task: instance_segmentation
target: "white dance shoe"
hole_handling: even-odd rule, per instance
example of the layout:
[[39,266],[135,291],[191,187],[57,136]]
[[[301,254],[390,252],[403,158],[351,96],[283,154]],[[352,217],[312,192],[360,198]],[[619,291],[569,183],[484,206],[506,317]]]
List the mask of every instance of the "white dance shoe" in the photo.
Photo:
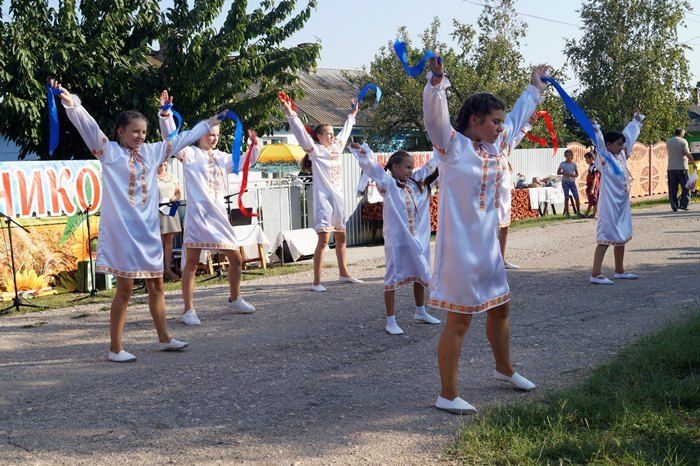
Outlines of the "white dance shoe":
[[609,285],[613,285],[614,283],[613,281],[603,276],[604,275],[600,275],[596,277],[593,276],[589,277],[589,279],[590,283],[594,284]]
[[638,279],[638,276],[634,274],[627,272],[621,274],[619,273],[615,273],[613,277],[613,278],[618,279]]
[[133,354],[129,353],[122,349],[119,353],[115,353],[109,350],[108,358],[110,362],[124,363],[135,362],[137,358]]
[[316,285],[311,284],[310,290],[314,291],[315,292],[326,292],[327,290],[324,286],[320,284]]
[[228,307],[233,310],[239,313],[246,314],[251,314],[255,312],[256,308],[252,305],[246,301],[240,296],[234,301],[228,300]]
[[342,276],[339,277],[339,282],[344,283],[354,283],[358,284],[360,283],[364,283],[364,281],[351,276],[346,277]]
[[438,396],[435,406],[437,408],[454,414],[465,415],[472,414],[476,414],[477,412],[476,408],[464,400],[459,397],[454,398],[453,400],[449,400],[440,396]]
[[183,324],[190,326],[197,326],[201,325],[201,322],[197,315],[195,310],[193,309],[189,309],[184,315],[183,313],[182,320]]
[[523,377],[516,372],[515,371],[511,377],[507,376],[501,373],[494,369],[494,376],[496,380],[509,383],[519,390],[526,391],[532,390],[536,387],[534,383]]
[[158,351],[178,351],[186,348],[189,344],[188,342],[182,341],[175,339],[171,339],[168,343],[158,342],[157,347]]
[[420,312],[416,311],[414,314],[414,320],[426,323],[435,325],[436,324],[440,324],[441,322],[440,320],[434,317],[426,312]]

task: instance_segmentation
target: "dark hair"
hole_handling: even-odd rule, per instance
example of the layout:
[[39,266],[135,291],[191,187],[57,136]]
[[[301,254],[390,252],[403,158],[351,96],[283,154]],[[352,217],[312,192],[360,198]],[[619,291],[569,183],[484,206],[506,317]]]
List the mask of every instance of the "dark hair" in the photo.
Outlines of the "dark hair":
[[114,139],[118,140],[119,136],[117,131],[122,128],[126,128],[132,121],[140,119],[148,123],[148,120],[139,112],[135,110],[129,110],[121,112],[117,115],[115,123],[114,135]]
[[620,140],[624,143],[626,140],[625,135],[619,132],[612,131],[610,132],[606,132],[604,135],[604,141],[606,144],[610,144],[616,142]]
[[312,164],[310,158],[308,154],[306,154],[302,160],[300,164],[300,170],[305,173],[311,174],[312,172]]
[[[405,158],[409,157],[413,157],[410,153],[403,151],[397,151],[391,155],[389,159],[385,165],[384,169],[390,171],[394,165],[398,165],[402,163]],[[438,175],[438,171],[436,167],[436,170],[424,180],[420,182],[416,180],[411,177],[410,179],[414,181],[418,186],[421,193],[423,192],[424,188],[430,189],[430,185],[434,182]]]
[[594,154],[592,153],[594,152],[589,151],[584,154],[584,158],[595,158]]
[[682,136],[684,133],[684,129],[682,128],[676,128],[674,131],[674,136]]
[[461,108],[457,117],[455,127],[456,131],[463,133],[469,126],[469,120],[472,115],[483,116],[487,115],[494,110],[505,110],[505,106],[501,99],[494,95],[489,93],[480,93],[472,95],[466,99]]
[[566,156],[570,154],[572,156],[574,155],[572,150],[570,149],[566,149],[564,153],[565,157]]

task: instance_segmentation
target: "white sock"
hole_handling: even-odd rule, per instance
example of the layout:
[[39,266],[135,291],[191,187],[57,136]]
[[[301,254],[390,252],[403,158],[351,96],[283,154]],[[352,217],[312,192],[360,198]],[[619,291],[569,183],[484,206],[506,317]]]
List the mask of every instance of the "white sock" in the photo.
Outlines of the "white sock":
[[387,320],[386,324],[388,327],[391,326],[396,326],[397,324],[395,315],[393,316],[387,316]]
[[415,308],[415,313],[420,315],[424,315],[427,313],[426,310],[425,305],[419,306],[416,305]]

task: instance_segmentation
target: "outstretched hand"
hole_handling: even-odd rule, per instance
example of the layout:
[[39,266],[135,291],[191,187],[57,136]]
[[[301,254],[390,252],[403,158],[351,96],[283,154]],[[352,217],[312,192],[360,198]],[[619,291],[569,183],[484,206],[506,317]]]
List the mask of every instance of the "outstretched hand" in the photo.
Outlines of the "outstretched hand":
[[359,109],[358,103],[356,99],[354,98],[352,99],[351,100],[351,113],[352,115],[356,115]]
[[357,142],[353,142],[349,144],[349,146],[351,149],[358,150],[361,154],[365,155],[366,153],[365,149],[358,143]]
[[[169,104],[172,105],[173,99],[175,97],[169,95],[167,90],[163,90],[160,95],[159,100],[159,108],[163,108],[162,107]],[[161,110],[161,113],[165,116],[169,115],[170,111],[168,110]]]
[[534,67],[532,72],[531,79],[530,83],[534,86],[542,93],[547,87],[547,83],[542,80],[542,78],[546,77],[549,69],[548,65],[539,65]]
[[258,145],[260,141],[259,140],[257,133],[253,130],[247,130],[248,138],[250,141],[252,145]]
[[280,101],[284,109],[285,113],[289,115],[293,113],[293,104],[291,100],[292,99],[284,99],[280,98]]
[[444,68],[443,61],[441,57],[432,57],[429,62],[430,69],[432,73],[431,84],[434,85],[438,84],[441,82],[444,72]]
[[53,90],[54,89],[60,90],[62,92],[58,95],[64,103],[69,106],[74,106],[74,101],[69,91],[62,86],[60,82],[57,81],[50,78],[49,83]]

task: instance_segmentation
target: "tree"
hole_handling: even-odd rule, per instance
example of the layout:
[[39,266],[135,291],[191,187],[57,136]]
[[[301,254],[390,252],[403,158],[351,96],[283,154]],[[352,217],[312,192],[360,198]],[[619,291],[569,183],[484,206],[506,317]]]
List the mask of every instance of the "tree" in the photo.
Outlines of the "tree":
[[[12,0],[10,4],[9,19],[0,23],[0,132],[21,147],[21,157],[33,151],[48,159],[48,124],[44,83],[51,77],[57,77],[67,88],[81,97],[83,103],[105,131],[112,127],[116,114],[127,109],[139,109],[157,129],[156,115],[157,96],[164,87],[176,96],[175,106],[189,124],[231,105],[248,127],[269,130],[279,113],[276,97],[277,89],[287,89],[294,96],[294,83],[297,70],[315,65],[321,47],[317,44],[304,44],[290,48],[280,47],[281,42],[305,25],[317,0],[308,0],[300,13],[294,14],[297,0],[262,0],[260,7],[247,14],[247,0],[234,0],[222,27],[216,30],[211,26],[222,10],[224,0],[195,0],[191,9],[185,0],[176,0],[173,6],[161,14],[157,0],[104,0],[96,2],[65,0],[54,10],[46,0]],[[59,111],[61,127],[61,142],[53,158],[90,157],[86,147],[63,112]],[[153,52],[151,44],[162,44],[160,53]],[[150,139],[156,140],[160,138],[157,130],[151,132]]]
[[[442,57],[446,64],[447,75],[451,82],[448,99],[450,115],[456,116],[464,100],[470,95],[477,92],[491,92],[501,97],[508,108],[513,105],[529,81],[530,67],[524,66],[522,56],[519,51],[520,39],[524,37],[526,24],[516,19],[512,14],[514,0],[489,0],[478,21],[479,32],[472,26],[453,20],[451,36],[457,47],[451,47],[439,41],[440,22],[436,17],[420,37],[420,49],[410,51],[409,61],[416,62],[425,50],[432,50]],[[358,85],[370,80],[382,88],[384,97],[377,107],[368,109],[369,119],[367,136],[370,142],[382,150],[430,150],[430,143],[427,139],[423,125],[422,108],[422,91],[425,84],[425,73],[416,79],[407,77],[393,51],[391,44],[386,44],[375,56],[368,71],[359,77],[349,78]],[[564,125],[565,111],[558,96],[546,95],[542,107],[549,111],[557,128],[560,140],[565,142],[571,139],[571,134]],[[405,28],[400,28],[397,35],[410,46],[411,42]],[[544,124],[538,123],[533,130],[538,134],[544,134]],[[532,144],[525,140],[522,145],[526,147]]]
[[304,8],[292,16],[297,4],[297,0],[282,0],[276,3],[271,0],[265,0],[250,14],[246,13],[247,0],[234,1],[221,28],[217,31],[211,25],[221,12],[224,0],[197,0],[190,10],[187,0],[175,0],[173,7],[165,12],[161,40],[162,66],[158,69],[157,78],[159,85],[170,90],[175,97],[174,106],[190,124],[219,109],[232,108],[248,127],[263,132],[270,132],[278,127],[283,118],[277,98],[278,90],[283,89],[292,96],[299,95],[294,85],[299,71],[315,66],[320,52],[320,45],[315,43],[286,48],[279,45],[304,26],[316,5],[316,0],[308,0]]
[[[57,9],[49,7],[49,1],[35,0],[12,0],[9,9],[10,20],[0,24],[0,132],[21,147],[20,159],[30,152],[37,152],[43,159],[48,157],[48,125],[45,83],[52,77],[59,79],[73,92],[77,93],[105,131],[113,125],[115,114],[124,109],[136,107],[153,93],[139,84],[149,72],[147,56],[150,52],[148,44],[157,38],[158,22],[158,2],[154,0],[119,0],[95,2],[81,2],[77,11],[75,0],[62,1]],[[63,113],[59,112],[61,128],[61,144],[53,156],[57,159],[69,158],[78,154],[88,156],[87,149]]]
[[674,128],[686,125],[687,114],[683,104],[687,102],[689,86],[689,70],[685,52],[689,47],[679,43],[677,32],[691,4],[685,0],[584,0],[580,12],[586,33],[578,40],[568,40],[565,52],[583,87],[577,99],[591,117],[597,119],[604,130],[620,130],[630,119],[634,111],[638,110],[648,115],[639,140],[648,143],[665,140]]

